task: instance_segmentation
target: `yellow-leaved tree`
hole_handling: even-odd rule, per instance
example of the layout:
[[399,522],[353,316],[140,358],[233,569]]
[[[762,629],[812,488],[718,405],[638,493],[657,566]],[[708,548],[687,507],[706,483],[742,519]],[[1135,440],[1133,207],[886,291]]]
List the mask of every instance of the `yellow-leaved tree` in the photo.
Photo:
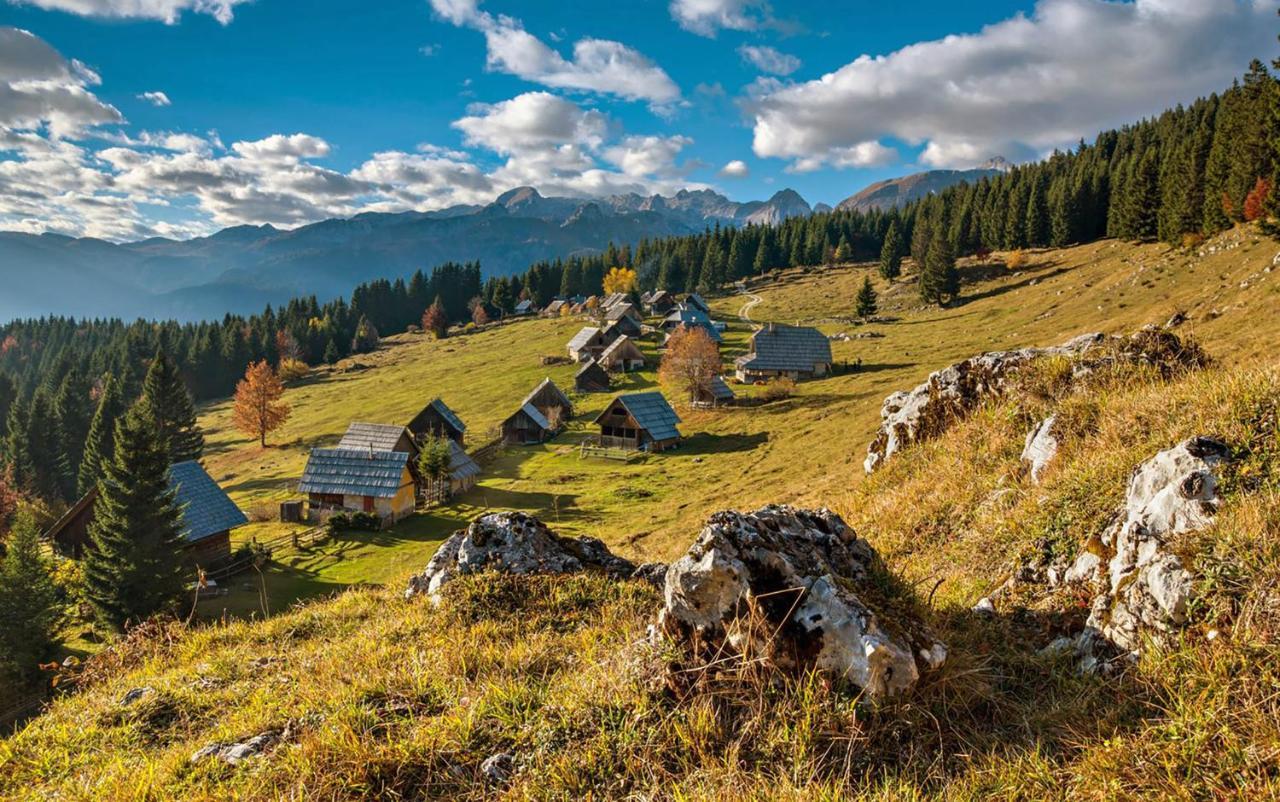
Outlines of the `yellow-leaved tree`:
[[261,447],[266,447],[266,435],[282,426],[287,420],[291,411],[289,405],[281,400],[284,393],[284,385],[266,360],[249,365],[243,378],[237,385],[234,401],[233,416],[236,427],[246,435],[259,439]]
[[634,291],[637,285],[637,275],[635,270],[624,267],[612,267],[603,278],[603,291],[606,296],[615,293],[628,293]]

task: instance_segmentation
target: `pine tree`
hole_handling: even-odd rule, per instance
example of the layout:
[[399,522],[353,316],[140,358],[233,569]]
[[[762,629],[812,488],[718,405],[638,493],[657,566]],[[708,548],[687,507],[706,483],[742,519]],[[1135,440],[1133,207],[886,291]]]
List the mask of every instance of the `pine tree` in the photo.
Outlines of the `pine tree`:
[[1127,239],[1145,241],[1154,239],[1158,232],[1159,193],[1158,178],[1158,155],[1155,148],[1148,148],[1137,163],[1135,169],[1126,185],[1123,201],[1124,206],[1120,231],[1122,236]]
[[[890,224],[885,236],[880,256],[879,270],[882,277],[891,282],[901,274],[901,265],[904,253],[904,243],[896,218]],[[847,240],[842,237],[841,243],[842,247],[847,247]]]
[[852,251],[847,237],[842,234],[836,247],[834,254],[835,261],[838,263],[848,263],[852,258]]
[[1042,179],[1038,179],[1033,182],[1028,199],[1028,204],[1026,212],[1026,243],[1033,247],[1042,247],[1048,245],[1050,230],[1049,209]]
[[83,457],[78,469],[76,496],[81,497],[95,487],[106,465],[114,460],[114,431],[116,423],[124,411],[119,384],[111,375],[104,380],[102,391],[85,443]]
[[159,434],[167,449],[172,463],[199,459],[203,452],[204,439],[197,423],[195,410],[191,395],[174,362],[166,351],[157,352],[144,381],[142,397],[150,407],[157,424]]
[[181,515],[167,477],[170,461],[166,442],[148,403],[140,401],[118,422],[114,436],[115,454],[99,483],[94,518],[89,529],[89,544],[84,561],[86,597],[103,624],[118,630],[170,608],[182,594],[186,571],[182,558]]
[[64,484],[61,495],[68,499],[75,495],[77,470],[82,461],[86,441],[95,407],[91,395],[91,386],[79,369],[73,366],[65,374],[54,399],[54,411],[59,439],[58,446],[67,469],[63,474]]
[[856,313],[859,318],[865,319],[874,316],[877,312],[878,308],[877,303],[877,295],[873,287],[869,275],[865,279],[856,297]]
[[40,498],[48,500],[62,498],[62,491],[71,484],[67,476],[69,470],[59,446],[59,437],[52,402],[42,386],[33,395],[25,420],[25,432],[21,435],[25,440],[25,448],[29,459],[30,473],[25,477],[27,486]]
[[50,568],[41,551],[38,526],[30,513],[22,512],[17,515],[0,564],[0,669],[20,681],[28,680],[38,673],[38,665],[56,642],[57,627],[62,617],[57,591],[51,578]]
[[927,250],[920,278],[920,295],[926,301],[942,305],[949,299],[953,299],[959,295],[959,277],[954,257],[948,239],[942,231],[938,230],[934,235]]

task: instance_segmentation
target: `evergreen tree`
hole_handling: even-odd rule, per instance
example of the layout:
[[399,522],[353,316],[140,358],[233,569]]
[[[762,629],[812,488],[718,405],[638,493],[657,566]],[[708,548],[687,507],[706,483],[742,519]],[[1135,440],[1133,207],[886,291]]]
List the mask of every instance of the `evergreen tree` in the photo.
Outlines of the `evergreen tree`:
[[1127,239],[1145,241],[1154,239],[1158,232],[1159,190],[1158,181],[1158,154],[1154,148],[1150,148],[1141,157],[1125,187],[1124,206],[1122,217],[1122,224],[1119,229],[1120,235]]
[[78,469],[76,496],[81,497],[95,487],[102,474],[104,466],[112,462],[114,458],[114,431],[116,423],[124,410],[118,382],[111,376],[107,376],[103,384],[102,392],[85,441],[83,457]]
[[[882,277],[891,282],[901,275],[901,265],[904,253],[904,243],[896,218],[891,223],[886,233],[880,255],[879,271]],[[841,246],[847,248],[847,240],[842,237]]]
[[157,425],[160,438],[165,444],[172,463],[199,459],[203,452],[204,438],[198,425],[192,397],[172,358],[164,351],[158,351],[144,380],[142,397],[149,406]]
[[26,452],[30,461],[30,473],[27,478],[29,488],[39,497],[45,499],[63,499],[62,491],[70,485],[67,475],[69,471],[64,456],[59,447],[59,437],[52,402],[42,386],[34,393],[25,421]]
[[937,230],[934,235],[927,250],[920,278],[920,294],[925,301],[942,305],[948,300],[957,297],[959,292],[959,278],[954,256],[948,240],[943,231]]
[[834,257],[837,263],[844,263],[849,262],[852,258],[852,251],[847,236],[842,234],[834,253]]
[[29,680],[38,674],[38,665],[56,643],[56,633],[62,614],[49,566],[42,554],[38,527],[31,513],[23,512],[17,515],[0,564],[0,669],[19,681]]
[[91,395],[91,386],[78,368],[73,367],[66,372],[54,400],[54,411],[61,455],[67,469],[63,473],[64,484],[61,494],[63,498],[71,499],[76,494],[78,469],[82,463],[88,435],[95,408]]
[[877,302],[877,295],[873,287],[869,275],[864,280],[864,281],[856,297],[856,313],[859,318],[868,318],[876,314],[878,309]]
[[1026,238],[1027,244],[1033,247],[1042,247],[1048,245],[1050,232],[1049,208],[1042,180],[1035,180],[1032,185],[1028,199],[1028,204],[1026,212]]
[[172,607],[182,594],[186,570],[182,559],[181,516],[168,480],[169,463],[168,442],[161,433],[150,404],[140,400],[117,424],[114,436],[115,454],[99,483],[94,518],[89,528],[89,546],[83,563],[87,598],[103,624],[118,630]]

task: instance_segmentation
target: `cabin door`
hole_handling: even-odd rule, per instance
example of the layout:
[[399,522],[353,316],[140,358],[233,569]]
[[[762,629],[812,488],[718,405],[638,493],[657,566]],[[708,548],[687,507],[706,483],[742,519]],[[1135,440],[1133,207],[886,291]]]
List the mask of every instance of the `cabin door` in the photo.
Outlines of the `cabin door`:
[[365,496],[363,499],[363,511],[366,513],[373,513],[375,508],[375,499],[371,496]]

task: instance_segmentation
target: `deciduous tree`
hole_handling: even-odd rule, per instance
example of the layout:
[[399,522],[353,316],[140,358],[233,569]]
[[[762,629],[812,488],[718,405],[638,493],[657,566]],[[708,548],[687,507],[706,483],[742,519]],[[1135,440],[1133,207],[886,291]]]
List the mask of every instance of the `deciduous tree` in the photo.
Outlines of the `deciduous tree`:
[[682,325],[673,332],[668,343],[659,368],[659,378],[661,382],[686,395],[691,403],[710,390],[712,380],[721,373],[721,356],[718,347],[702,326],[686,327]]
[[637,276],[635,270],[624,267],[612,267],[604,277],[602,287],[604,294],[609,295],[615,293],[631,293],[637,288]]
[[424,312],[422,319],[422,329],[438,339],[442,339],[446,336],[448,328],[448,317],[438,297],[434,303]]
[[264,360],[249,366],[244,377],[237,386],[234,402],[233,415],[235,424],[240,431],[259,440],[261,446],[266,447],[266,435],[281,427],[288,419],[291,412],[290,406],[283,401],[284,386],[269,364]]

